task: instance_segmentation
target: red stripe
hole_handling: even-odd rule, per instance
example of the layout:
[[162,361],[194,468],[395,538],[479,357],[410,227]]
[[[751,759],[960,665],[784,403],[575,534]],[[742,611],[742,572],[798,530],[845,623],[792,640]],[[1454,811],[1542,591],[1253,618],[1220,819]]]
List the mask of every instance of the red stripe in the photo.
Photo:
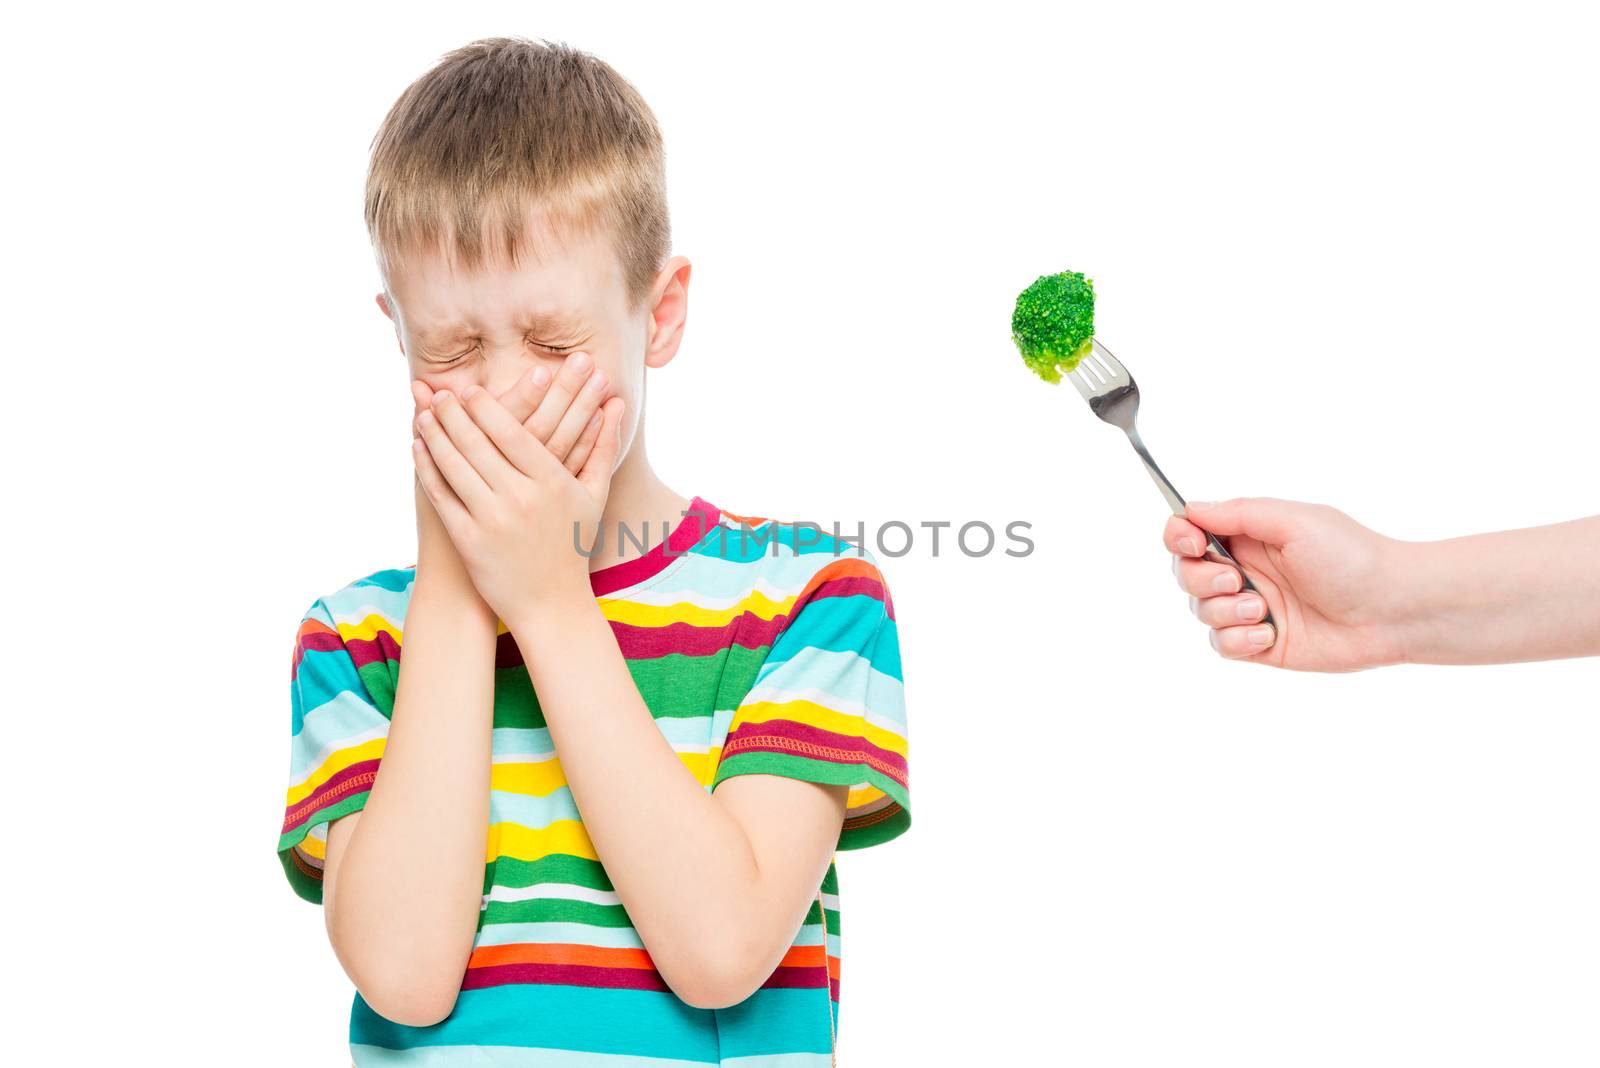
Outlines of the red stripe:
[[663,542],[659,543],[639,557],[592,571],[589,576],[592,590],[596,596],[602,596],[635,584],[655,575],[684,554],[717,525],[720,509],[698,496],[694,496],[685,514]]
[[903,785],[907,784],[907,762],[905,757],[875,745],[863,737],[841,734],[791,720],[778,718],[763,721],[742,723],[729,736],[722,750],[721,760],[742,753],[755,751],[792,754],[835,763],[865,762]]
[[315,790],[310,796],[286,810],[285,820],[281,833],[286,833],[306,820],[319,809],[353,794],[369,789],[381,760],[373,759],[353,764],[339,772]]
[[462,984],[462,990],[510,984],[538,984],[665,991],[672,990],[654,969],[616,968],[568,964],[532,963],[517,963],[467,969]]

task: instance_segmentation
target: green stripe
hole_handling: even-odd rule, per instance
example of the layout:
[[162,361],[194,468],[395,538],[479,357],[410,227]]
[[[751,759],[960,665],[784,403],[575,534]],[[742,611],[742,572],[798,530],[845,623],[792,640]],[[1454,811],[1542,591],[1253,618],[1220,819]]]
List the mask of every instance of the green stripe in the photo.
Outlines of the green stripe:
[[566,854],[554,854],[532,861],[503,856],[485,867],[484,892],[488,893],[496,885],[509,888],[521,888],[544,882],[573,884],[604,891],[615,891],[613,885],[599,862]]
[[625,928],[633,926],[622,905],[600,905],[589,902],[560,899],[543,898],[516,902],[491,902],[480,916],[480,927],[500,923],[558,922],[580,923],[598,927]]
[[779,775],[804,781],[850,786],[865,781],[888,795],[899,806],[896,813],[868,826],[842,829],[837,850],[859,849],[893,839],[909,828],[911,822],[907,792],[897,781],[865,763],[841,763],[811,758],[802,755],[752,751],[725,757],[720,761],[712,784],[713,788],[733,775],[754,773]]

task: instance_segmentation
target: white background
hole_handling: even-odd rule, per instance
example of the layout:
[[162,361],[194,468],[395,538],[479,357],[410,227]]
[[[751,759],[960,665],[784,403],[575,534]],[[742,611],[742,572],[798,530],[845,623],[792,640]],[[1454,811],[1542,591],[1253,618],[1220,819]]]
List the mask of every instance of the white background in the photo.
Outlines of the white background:
[[840,1064],[847,1065],[1591,1065],[1600,1062],[1600,735],[1593,660],[1304,676],[1218,659],[1174,582],[1160,537],[1165,506],[1120,435],[1024,369],[1008,338],[1012,300],[1038,274],[1078,268],[1097,282],[1099,335],[1139,378],[1145,440],[1186,497],[1271,495],[1332,503],[1384,534],[1421,540],[1556,521],[1599,512],[1595,37],[1574,6],[981,4],[947,16],[925,6],[311,5],[63,8],[9,20],[6,41],[5,453],[12,543],[6,621],[11,908],[4,965],[15,1015],[6,1043],[29,1063],[343,1064],[350,987],[325,940],[320,913],[292,894],[273,854],[288,766],[288,654],[304,606],[364,573],[414,560],[407,384],[360,219],[366,149],[391,101],[451,47],[502,32],[565,40],[613,63],[650,100],[666,135],[675,248],[694,262],[686,342],[651,384],[650,453],[670,485],[742,513],[845,520],[1032,522],[1033,557],[882,556],[901,622],[912,745],[914,828],[891,845],[839,856],[844,910]]

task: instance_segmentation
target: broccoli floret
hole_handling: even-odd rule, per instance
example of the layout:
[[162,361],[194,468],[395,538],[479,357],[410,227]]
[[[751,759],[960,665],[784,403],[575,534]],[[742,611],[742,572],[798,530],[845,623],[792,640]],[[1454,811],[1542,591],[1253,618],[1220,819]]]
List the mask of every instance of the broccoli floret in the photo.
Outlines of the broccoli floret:
[[1090,350],[1094,332],[1093,318],[1094,296],[1092,281],[1080,273],[1069,271],[1040,277],[1017,297],[1012,323],[1012,337],[1026,364],[1046,382],[1059,382],[1061,369],[1070,372]]

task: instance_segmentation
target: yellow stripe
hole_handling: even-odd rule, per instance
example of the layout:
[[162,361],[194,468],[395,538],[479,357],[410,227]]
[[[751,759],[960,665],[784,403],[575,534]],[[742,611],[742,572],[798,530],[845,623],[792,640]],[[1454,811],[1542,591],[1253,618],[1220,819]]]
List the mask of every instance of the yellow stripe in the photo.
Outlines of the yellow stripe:
[[525,861],[534,861],[551,854],[568,854],[598,861],[598,856],[580,820],[557,820],[545,828],[533,829],[511,822],[492,823],[489,827],[486,857],[486,863],[505,857]]
[[387,739],[380,737],[355,746],[334,751],[320,766],[298,785],[292,786],[287,791],[286,807],[291,807],[310,796],[334,775],[354,764],[381,756]]
[[325,861],[325,841],[308,836],[298,844],[298,848],[308,856]]
[[842,713],[810,701],[796,699],[782,702],[758,702],[740,707],[730,725],[730,736],[742,723],[755,723],[784,718],[841,734],[862,736],[876,746],[903,756],[907,756],[907,741],[901,735],[869,723],[862,716]]
[[[539,761],[500,762],[491,766],[491,789],[515,794],[544,797],[568,785],[558,757]],[[697,780],[703,783],[708,782],[708,770],[715,765],[712,753],[677,752],[679,759]]]
[[775,602],[756,590],[747,597],[727,609],[707,609],[687,603],[668,605],[652,605],[623,600],[600,599],[599,603],[606,618],[611,621],[642,627],[662,627],[675,623],[686,623],[699,627],[723,627],[742,614],[749,613],[763,620],[768,620],[790,611],[796,598],[790,597]]
[[535,762],[497,763],[491,766],[491,789],[512,793],[535,796],[546,796],[567,785],[563,770],[558,760],[554,758]]
[[383,616],[375,612],[367,616],[358,623],[336,623],[337,629],[341,638],[347,642],[352,639],[374,640],[379,631],[389,634],[399,645],[402,632]]
[[870,804],[886,796],[884,792],[875,787],[869,785],[859,789],[852,789],[848,792],[847,801],[847,809],[853,809]]

